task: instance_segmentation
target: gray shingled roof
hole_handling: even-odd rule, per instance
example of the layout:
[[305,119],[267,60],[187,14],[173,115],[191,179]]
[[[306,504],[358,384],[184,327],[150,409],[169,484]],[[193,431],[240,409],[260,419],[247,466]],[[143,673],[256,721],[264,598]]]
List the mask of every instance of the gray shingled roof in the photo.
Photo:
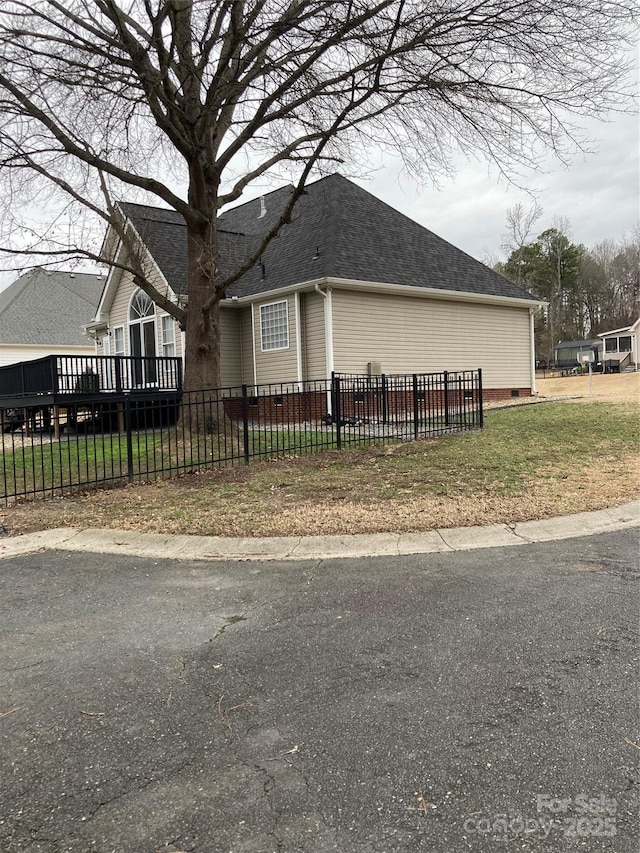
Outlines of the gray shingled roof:
[[601,345],[602,341],[595,339],[583,339],[585,340],[569,341],[562,341],[555,345],[553,349],[570,349],[582,347],[593,347]]
[[0,293],[0,344],[11,344],[62,346],[90,345],[90,340],[82,333],[82,327],[91,321],[97,308],[106,278],[92,274],[43,270],[37,269],[24,274]]
[[[295,206],[292,219],[266,249],[263,258],[265,278],[258,264],[230,287],[227,296],[249,296],[323,277],[403,285],[534,300],[530,294],[345,178],[335,174],[310,184]],[[187,289],[187,249],[184,221],[177,212],[131,204],[122,204],[123,210],[131,219],[174,291],[183,295]],[[219,218],[222,271],[233,268],[235,262],[243,260],[264,231],[277,219],[293,188],[284,187],[262,197],[267,213],[261,217],[262,199],[255,199],[223,213]]]

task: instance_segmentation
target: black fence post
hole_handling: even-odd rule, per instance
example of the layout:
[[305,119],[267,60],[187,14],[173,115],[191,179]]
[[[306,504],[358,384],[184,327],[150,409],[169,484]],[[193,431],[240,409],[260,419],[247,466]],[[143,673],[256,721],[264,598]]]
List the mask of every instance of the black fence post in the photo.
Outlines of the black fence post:
[[445,426],[449,426],[450,421],[449,418],[449,378],[448,371],[444,371],[443,375],[444,391],[444,412]]
[[248,413],[248,388],[247,384],[242,384],[242,409],[243,431],[243,448],[245,464],[249,464],[250,459]]
[[341,449],[342,443],[342,436],[341,432],[342,428],[341,403],[341,384],[340,377],[333,375],[332,380],[332,393],[334,400],[334,409],[333,416],[336,427],[336,443],[337,449]]
[[418,379],[417,374],[414,373],[412,377],[413,403],[414,431],[414,437],[417,441],[419,433],[419,414],[418,391]]
[[122,392],[123,389],[122,384],[122,357],[117,355],[114,359],[115,377],[116,392]]
[[134,477],[133,455],[132,434],[132,418],[130,397],[125,398],[125,425],[126,437],[127,459],[127,472],[128,482],[132,484]]
[[382,402],[382,420],[383,424],[387,424],[389,415],[388,406],[388,391],[387,378],[386,374],[381,374]]
[[477,397],[478,403],[478,422],[481,429],[484,427],[483,402],[483,394],[482,373],[482,369],[478,369],[477,373],[478,391]]
[[332,370],[330,380],[329,405],[329,409],[328,414],[335,418],[336,407],[335,390],[335,383],[336,375],[335,371]]

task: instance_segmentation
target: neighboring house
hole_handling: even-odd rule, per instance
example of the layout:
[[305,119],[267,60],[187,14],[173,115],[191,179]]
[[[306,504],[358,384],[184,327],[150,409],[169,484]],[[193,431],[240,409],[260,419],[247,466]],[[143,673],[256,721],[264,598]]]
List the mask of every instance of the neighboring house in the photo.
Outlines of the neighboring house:
[[96,350],[83,333],[83,327],[94,316],[105,282],[105,277],[92,274],[35,269],[24,274],[0,293],[0,366],[37,359],[52,354],[67,356],[93,356]]
[[590,340],[568,341],[563,341],[554,346],[554,355],[555,365],[560,368],[573,368],[578,366],[579,361],[578,357],[579,353],[592,352],[593,356],[594,362],[598,363],[602,361],[602,341],[595,339]]
[[[362,374],[482,369],[486,396],[529,395],[535,388],[533,317],[544,303],[343,177],[334,174],[309,185],[295,207],[291,221],[270,244],[259,263],[230,288],[221,306],[222,386],[299,381],[328,377],[332,371]],[[134,285],[131,275],[115,267],[111,269],[95,319],[86,330],[95,337],[97,354],[182,355],[183,341],[175,322]],[[122,202],[121,208],[154,269],[156,285],[173,300],[187,300],[187,247],[183,218],[173,211]],[[230,269],[246,257],[260,235],[276,221],[292,187],[286,187],[227,211],[219,217],[222,269]],[[125,250],[112,233],[105,242],[121,260]]]
[[609,364],[609,370],[613,366],[617,371],[624,370],[637,370],[639,345],[638,340],[640,332],[640,317],[634,323],[629,326],[599,334],[598,337],[602,339],[604,350],[603,358],[605,365]]

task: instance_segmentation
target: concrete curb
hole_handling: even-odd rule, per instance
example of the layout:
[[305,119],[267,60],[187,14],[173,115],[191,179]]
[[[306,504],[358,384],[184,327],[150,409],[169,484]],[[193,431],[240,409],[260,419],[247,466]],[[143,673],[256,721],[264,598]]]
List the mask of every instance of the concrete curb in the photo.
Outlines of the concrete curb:
[[640,499],[616,507],[535,521],[472,527],[448,528],[420,533],[392,533],[297,537],[241,538],[153,534],[114,530],[63,528],[39,532],[0,540],[0,559],[36,551],[57,550],[99,553],[115,553],[135,556],[189,560],[291,560],[345,558],[434,553],[506,546],[520,546],[536,542],[550,541],[640,527]]

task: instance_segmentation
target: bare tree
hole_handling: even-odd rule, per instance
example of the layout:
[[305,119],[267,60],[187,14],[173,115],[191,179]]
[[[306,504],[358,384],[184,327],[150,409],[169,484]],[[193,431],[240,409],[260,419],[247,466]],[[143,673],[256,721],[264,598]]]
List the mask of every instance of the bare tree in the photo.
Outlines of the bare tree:
[[[628,104],[623,53],[636,12],[632,0],[563,0],[562,4],[536,0],[344,0],[8,0],[0,8],[0,176],[6,189],[4,226],[14,234],[4,251],[42,253],[52,258],[79,255],[101,258],[100,248],[81,244],[71,233],[81,207],[115,228],[125,242],[128,234],[115,200],[125,196],[167,205],[185,217],[188,243],[188,307],[161,303],[186,329],[185,388],[207,388],[220,384],[219,304],[230,284],[257,261],[268,242],[289,219],[309,176],[345,164],[351,174],[359,169],[371,143],[400,149],[408,169],[435,174],[449,167],[451,151],[480,152],[512,177],[550,149],[562,156],[576,140],[576,119]],[[280,219],[230,275],[220,275],[216,218],[220,209],[279,171],[294,179],[294,188]],[[160,299],[134,251],[126,262],[141,286]]]
[[523,269],[524,265],[523,250],[530,240],[533,231],[533,227],[543,214],[543,208],[536,201],[526,210],[520,202],[513,207],[506,210],[506,228],[501,247],[510,259],[512,266],[516,265],[515,276],[515,281],[519,286],[523,286]]

